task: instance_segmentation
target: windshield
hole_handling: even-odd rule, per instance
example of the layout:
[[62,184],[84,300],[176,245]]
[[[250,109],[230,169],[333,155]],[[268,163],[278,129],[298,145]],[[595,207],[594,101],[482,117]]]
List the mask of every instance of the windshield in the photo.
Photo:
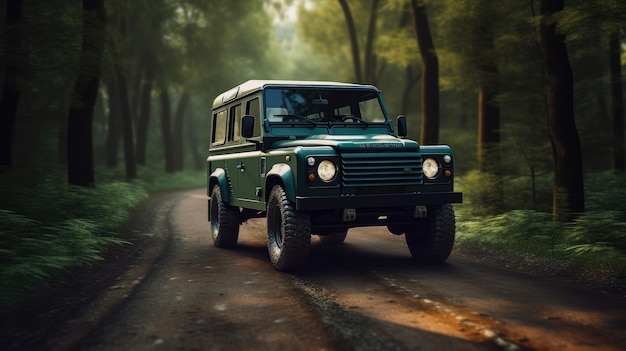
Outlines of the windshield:
[[279,89],[269,89],[265,91],[265,117],[270,122],[302,122],[306,123],[331,122],[362,122],[366,123],[385,122],[386,120],[377,92],[366,90],[303,88],[281,88]]

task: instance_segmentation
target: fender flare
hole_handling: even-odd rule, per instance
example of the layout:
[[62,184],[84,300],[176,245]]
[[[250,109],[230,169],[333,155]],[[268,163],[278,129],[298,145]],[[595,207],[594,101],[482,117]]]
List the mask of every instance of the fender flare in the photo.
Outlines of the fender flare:
[[267,174],[266,177],[265,190],[265,197],[266,201],[273,187],[277,184],[282,184],[288,199],[295,204],[296,200],[296,196],[294,175],[291,168],[288,164],[280,163],[278,164],[274,164]]
[[225,170],[221,168],[217,168],[209,177],[207,191],[207,195],[210,197],[212,190],[215,185],[219,185],[221,191],[222,199],[227,204],[230,200],[232,192],[231,193],[227,175]]

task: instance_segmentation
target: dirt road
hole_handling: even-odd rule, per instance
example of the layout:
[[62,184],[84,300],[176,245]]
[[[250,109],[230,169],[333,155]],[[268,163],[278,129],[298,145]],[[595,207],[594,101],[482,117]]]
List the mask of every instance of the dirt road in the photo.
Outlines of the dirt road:
[[31,344],[16,339],[11,347],[19,349],[28,345],[51,349],[112,350],[527,350],[622,350],[626,348],[626,300],[622,297],[481,262],[480,258],[453,253],[446,265],[433,267],[413,263],[403,237],[389,234],[385,228],[352,229],[343,245],[322,245],[314,236],[308,268],[301,272],[290,274],[275,271],[267,257],[264,220],[251,220],[242,226],[237,248],[231,251],[212,247],[206,215],[207,205],[205,190],[195,190],[164,198],[145,218],[149,232],[135,231],[134,236],[143,238],[140,254],[115,279],[102,279],[102,290],[72,316]]

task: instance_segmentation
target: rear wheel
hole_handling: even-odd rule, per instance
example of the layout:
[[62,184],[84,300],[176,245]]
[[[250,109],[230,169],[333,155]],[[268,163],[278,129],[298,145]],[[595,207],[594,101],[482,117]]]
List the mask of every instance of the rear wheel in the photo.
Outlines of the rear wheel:
[[282,186],[276,184],[270,193],[267,204],[267,242],[270,259],[275,268],[282,271],[292,270],[297,269],[305,265],[308,259],[311,236],[311,226],[309,213],[296,211],[294,205],[288,198]]
[[428,216],[407,230],[405,237],[408,247],[414,259],[421,262],[428,263],[441,263],[445,262],[452,250],[455,238],[455,223],[454,208],[449,204],[428,208]]
[[210,217],[211,231],[213,243],[216,247],[226,248],[230,248],[236,245],[238,238],[240,223],[240,214],[238,209],[225,203],[223,200],[220,187],[217,185],[213,187],[211,195],[209,213]]

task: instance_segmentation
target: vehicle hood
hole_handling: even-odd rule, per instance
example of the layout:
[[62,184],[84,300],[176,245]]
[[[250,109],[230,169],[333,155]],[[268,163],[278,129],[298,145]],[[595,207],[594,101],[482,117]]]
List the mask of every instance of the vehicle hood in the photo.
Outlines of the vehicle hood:
[[291,140],[284,140],[273,143],[272,148],[295,147],[300,146],[304,147],[321,146],[329,146],[334,148],[339,151],[356,150],[362,151],[376,149],[383,149],[387,150],[400,149],[404,151],[412,150],[416,151],[419,150],[419,145],[416,141],[398,138],[390,135],[325,135],[312,135],[303,139]]

